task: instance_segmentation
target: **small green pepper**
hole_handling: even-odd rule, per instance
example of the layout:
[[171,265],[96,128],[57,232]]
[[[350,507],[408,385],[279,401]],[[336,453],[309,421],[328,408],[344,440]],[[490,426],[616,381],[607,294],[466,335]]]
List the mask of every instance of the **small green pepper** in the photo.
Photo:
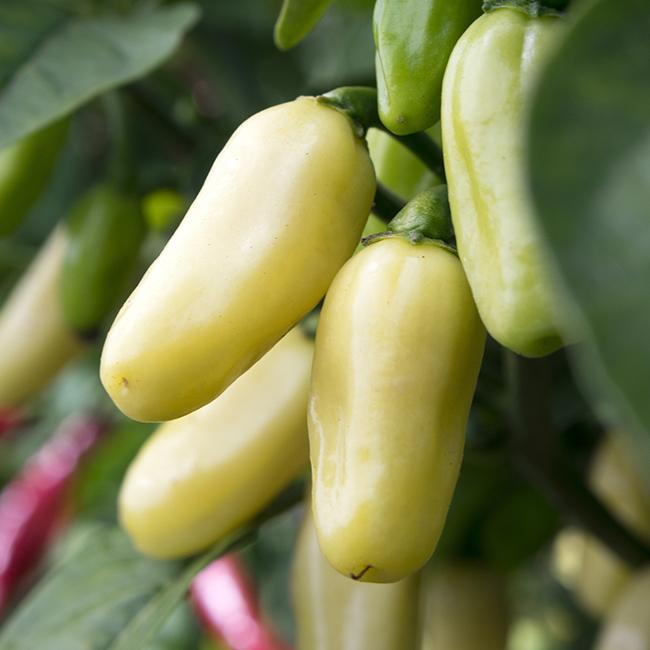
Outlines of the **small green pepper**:
[[374,35],[376,47],[376,70],[380,118],[385,126],[396,134],[403,135],[427,129],[439,120],[442,81],[446,65],[454,45],[464,31],[480,13],[481,4],[479,0],[377,0],[374,14]]
[[0,236],[7,236],[18,226],[41,195],[52,175],[56,161],[64,143],[69,120],[64,119],[53,123],[29,135],[10,146],[0,150]]

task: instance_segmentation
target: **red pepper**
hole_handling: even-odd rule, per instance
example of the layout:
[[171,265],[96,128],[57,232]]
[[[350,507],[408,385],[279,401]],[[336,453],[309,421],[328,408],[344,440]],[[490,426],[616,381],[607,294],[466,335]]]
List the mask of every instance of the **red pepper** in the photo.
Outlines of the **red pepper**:
[[72,416],[63,422],[53,437],[26,463],[19,475],[7,485],[0,495],[0,614],[4,611],[11,597],[24,579],[37,564],[50,542],[62,519],[65,493],[70,480],[82,457],[94,444],[105,428],[97,419],[87,416]]
[[220,640],[224,641],[231,650],[290,650],[288,645],[280,640],[269,625],[261,618],[253,583],[243,567],[232,553],[215,561],[198,574],[191,587],[191,599],[199,618],[207,629]]

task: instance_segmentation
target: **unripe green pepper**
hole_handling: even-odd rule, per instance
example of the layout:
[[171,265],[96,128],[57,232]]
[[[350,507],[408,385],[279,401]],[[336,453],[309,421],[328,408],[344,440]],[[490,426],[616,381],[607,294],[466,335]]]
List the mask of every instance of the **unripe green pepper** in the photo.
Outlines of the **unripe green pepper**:
[[480,15],[481,4],[479,0],[377,0],[374,13],[374,36],[376,48],[376,68],[379,114],[384,125],[396,134],[403,135],[425,130],[439,120],[442,82],[446,65],[455,43],[474,19]]
[[330,566],[320,550],[311,516],[306,516],[299,533],[294,556],[292,583],[292,591],[297,633],[297,650],[414,650],[416,646],[418,599],[418,576],[411,576],[397,583],[385,585],[359,583],[342,576]]
[[646,567],[642,571],[638,572],[622,594],[610,612],[597,640],[594,650],[647,650],[650,646],[650,568]]
[[59,284],[65,249],[65,234],[58,228],[50,237],[7,299],[0,312],[0,407],[15,406],[29,398],[43,388],[66,363],[83,349],[83,344],[73,333],[64,319],[59,298]]
[[561,20],[555,16],[532,17],[514,9],[498,8],[476,20],[458,42],[450,58],[445,75],[442,96],[442,123],[443,145],[450,201],[459,254],[483,321],[489,333],[502,345],[524,356],[542,356],[562,346],[559,330],[562,324],[560,297],[553,289],[548,265],[529,202],[524,174],[524,125],[530,88],[562,28]]
[[186,556],[202,550],[250,519],[306,468],[308,460],[306,424],[306,409],[313,344],[296,329],[290,332],[269,352],[212,403],[180,419],[163,424],[145,444],[128,470],[119,498],[119,514],[121,523],[141,551],[154,557],[169,558]]
[[479,564],[465,563],[443,565],[432,565],[422,572],[421,578],[420,623],[420,650],[503,650],[506,646],[509,616],[505,580],[501,575]]
[[385,132],[378,129],[372,128],[368,132],[366,137],[370,154],[375,170],[377,180],[395,194],[405,201],[409,200],[418,193],[440,182],[434,173],[418,158],[402,144]]
[[136,198],[128,195],[109,185],[100,185],[93,188],[82,197],[74,207],[66,225],[67,245],[61,280],[61,296],[64,315],[71,328],[84,335],[93,334],[112,310],[125,289],[125,285],[133,272],[139,251],[146,233],[146,227]]
[[327,295],[317,333],[309,412],[310,449],[313,477],[313,511],[321,547],[329,562],[341,573],[362,581],[387,582],[397,581],[420,568],[432,554],[442,530],[458,474],[463,451],[465,427],[484,348],[485,334],[458,258],[442,244],[423,238],[417,244],[405,236],[391,235],[374,242],[350,260],[337,275]]
[[31,134],[0,151],[0,236],[7,236],[17,227],[42,193],[52,175],[55,163],[64,143],[69,120],[64,119],[53,123]]
[[287,50],[298,44],[312,29],[332,2],[332,0],[283,0],[281,11],[274,28],[274,41],[279,50]]
[[310,96],[259,112],[241,125],[218,156],[205,184],[170,241],[120,311],[108,335],[102,356],[101,375],[104,386],[120,409],[135,420],[153,421],[173,419],[192,411],[215,398],[320,301],[340,266],[353,254],[370,211],[375,189],[375,174],[365,145],[349,117]]

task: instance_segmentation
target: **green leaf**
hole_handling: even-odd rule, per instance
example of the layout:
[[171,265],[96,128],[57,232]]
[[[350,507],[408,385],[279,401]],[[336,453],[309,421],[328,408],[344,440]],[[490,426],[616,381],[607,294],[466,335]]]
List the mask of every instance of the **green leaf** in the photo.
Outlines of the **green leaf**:
[[178,46],[183,35],[199,17],[198,9],[194,4],[182,3],[155,9],[150,6],[127,15],[106,15],[90,18],[75,17],[61,4],[44,3],[39,0],[3,0],[0,11],[0,148],[68,113],[105,91],[143,76],[170,56]]
[[650,4],[645,0],[598,0],[586,4],[542,75],[532,111],[529,132],[529,177],[538,220],[562,279],[574,300],[577,321],[586,339],[575,355],[583,385],[590,391],[593,403],[604,418],[624,426],[635,435],[640,456],[645,459],[644,468],[650,463],[650,403],[647,392],[650,385],[650,304],[648,288],[650,272],[650,62],[647,39],[650,32]]

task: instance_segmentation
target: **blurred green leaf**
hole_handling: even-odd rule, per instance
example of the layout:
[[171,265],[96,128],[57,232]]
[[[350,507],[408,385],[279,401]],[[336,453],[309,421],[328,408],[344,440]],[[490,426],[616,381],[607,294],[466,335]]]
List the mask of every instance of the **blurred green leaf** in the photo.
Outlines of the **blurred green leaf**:
[[106,15],[90,18],[78,18],[57,4],[44,3],[37,0],[3,0],[0,10],[0,142],[2,147],[75,109],[101,93],[145,75],[174,52],[184,34],[199,17],[197,6],[186,2],[156,9],[150,6],[127,15]]
[[575,316],[586,341],[576,352],[579,371],[601,417],[622,424],[636,435],[637,447],[646,467],[650,464],[650,402],[647,395],[650,382],[650,302],[647,297],[650,268],[650,58],[647,47],[650,30],[650,4],[645,0],[597,0],[580,5],[576,21],[545,69],[533,107],[529,132],[529,178],[540,225],[561,276],[575,302]]

